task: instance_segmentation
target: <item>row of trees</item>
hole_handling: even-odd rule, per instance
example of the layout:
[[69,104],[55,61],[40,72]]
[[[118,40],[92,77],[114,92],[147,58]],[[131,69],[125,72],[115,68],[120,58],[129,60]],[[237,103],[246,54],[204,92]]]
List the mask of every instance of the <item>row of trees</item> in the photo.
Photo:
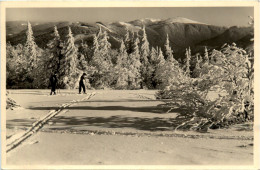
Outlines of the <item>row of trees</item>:
[[[59,81],[58,88],[65,88],[69,89],[77,87],[80,75],[84,72],[88,73],[89,86],[96,88],[134,89],[145,88],[153,89],[158,88],[163,89],[173,83],[175,75],[183,71],[180,65],[175,59],[170,44],[168,35],[167,35],[164,49],[158,48],[150,47],[144,26],[141,32],[141,35],[127,31],[125,37],[121,41],[120,49],[112,49],[107,32],[100,29],[97,35],[94,35],[93,44],[90,48],[85,42],[75,46],[73,34],[69,26],[68,33],[64,41],[61,40],[57,27],[54,27],[53,38],[47,45],[47,49],[42,49],[38,47],[34,40],[33,31],[30,23],[28,21],[28,28],[26,33],[27,39],[24,45],[19,44],[15,46],[7,43],[7,86],[10,88],[48,88],[49,78],[52,73],[57,72]],[[198,56],[191,60],[191,53],[189,48],[186,53],[186,58],[185,73],[194,76],[198,76],[196,72],[201,59]],[[190,66],[190,61],[197,63],[196,67]],[[191,73],[190,69],[194,70]]]

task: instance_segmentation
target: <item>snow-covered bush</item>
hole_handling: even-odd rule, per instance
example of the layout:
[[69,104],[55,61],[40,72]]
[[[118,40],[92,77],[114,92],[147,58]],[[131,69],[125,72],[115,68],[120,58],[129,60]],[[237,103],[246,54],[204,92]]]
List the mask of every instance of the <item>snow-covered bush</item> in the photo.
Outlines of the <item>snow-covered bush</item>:
[[[230,46],[226,44],[220,51],[214,50],[209,57],[211,62],[203,64],[201,70],[199,78],[191,78],[187,77],[185,82],[177,86],[173,83],[168,90],[160,91],[157,95],[158,98],[169,98],[173,99],[172,105],[175,107],[185,106],[190,112],[188,114],[191,119],[176,128],[193,128],[197,130],[217,127],[245,121],[253,119],[254,99],[253,81],[254,70],[252,65],[248,58],[248,56],[244,50],[237,47],[234,43]],[[217,92],[222,92],[220,96],[212,100],[207,97],[212,91]]]
[[10,93],[6,92],[6,99],[7,97],[6,102],[6,109],[8,109],[13,110],[13,109],[21,107],[18,103],[17,105],[17,102],[16,102],[11,98],[7,95]]

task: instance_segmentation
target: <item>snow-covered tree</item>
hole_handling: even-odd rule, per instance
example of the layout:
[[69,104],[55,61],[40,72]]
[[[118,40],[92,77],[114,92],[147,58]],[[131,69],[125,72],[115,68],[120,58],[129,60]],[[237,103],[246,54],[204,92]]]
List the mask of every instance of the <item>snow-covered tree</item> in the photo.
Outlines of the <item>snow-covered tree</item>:
[[99,45],[99,47],[101,54],[105,55],[105,56],[109,54],[109,50],[111,49],[111,45],[109,41],[108,40],[109,38],[106,31],[104,31],[102,37],[99,42],[100,47]]
[[145,29],[145,27],[144,26],[142,30],[143,32],[143,37],[142,37],[140,53],[141,54],[140,59],[142,66],[141,64],[141,69],[142,85],[141,83],[142,88],[149,88],[151,86],[151,82],[150,65],[149,60],[147,60],[151,57],[149,57],[150,53],[149,43],[147,37]]
[[154,60],[154,70],[155,68],[154,73],[155,71],[154,80],[156,88],[159,88],[161,86],[162,82],[161,73],[161,69],[162,71],[165,64],[165,61],[162,50],[160,49],[162,48],[159,48],[159,52],[157,54],[155,59]]
[[86,62],[89,63],[92,61],[92,50],[88,45],[88,44],[82,41],[83,42],[79,45],[78,50],[78,52],[80,56],[83,55],[85,59]]
[[129,31],[126,27],[126,33],[124,39],[125,44],[130,41],[130,38]]
[[148,60],[150,52],[149,44],[146,33],[145,29],[145,25],[142,30],[143,31],[143,35],[141,43],[141,49],[140,54],[141,52],[141,59],[140,57],[141,62],[144,66],[144,68],[146,64],[147,65],[149,61]]
[[96,35],[94,35],[93,44],[93,48],[92,46],[93,51],[93,55],[95,55],[95,53],[97,53],[99,49],[99,47],[98,36]]
[[127,65],[128,53],[127,55],[126,47],[123,40],[121,40],[121,45],[119,51],[119,55],[117,63],[121,65],[123,66],[121,67],[126,67]]
[[114,76],[112,72],[113,68],[113,66],[111,54],[112,51],[110,42],[108,40],[109,38],[106,31],[102,32],[101,28],[100,31],[97,36],[94,37],[93,52],[94,50],[92,61],[92,66],[94,66],[96,71],[95,72],[94,79],[93,81],[95,86],[99,88],[105,88],[110,86],[113,80],[112,76],[113,77]]
[[150,88],[156,88],[157,84],[155,76],[156,76],[156,71],[158,67],[159,63],[163,62],[160,57],[160,52],[158,47],[156,48],[152,47],[150,57],[150,64],[148,66],[148,74],[151,79],[150,78],[149,84],[152,85]]
[[[254,29],[254,18],[252,16],[247,16],[251,19],[250,20],[248,23],[252,29],[253,27]],[[251,38],[250,41],[254,41],[254,38]],[[253,30],[251,34],[254,35],[254,31]]]
[[13,46],[9,43],[7,43],[6,48],[6,84],[8,88],[34,88],[35,83],[34,83],[37,77],[36,76],[38,72],[36,68],[32,71],[29,62],[28,64],[27,56],[25,56],[24,47],[21,43],[15,46]]
[[78,62],[77,67],[78,69],[83,71],[84,72],[87,70],[88,64],[86,57],[87,59],[87,51],[88,47],[87,44],[81,43],[79,48],[80,50],[78,53]]
[[60,65],[62,58],[61,52],[62,50],[62,43],[56,26],[54,26],[54,31],[53,36],[55,37],[51,40],[49,42],[47,45],[49,51],[51,55],[50,54],[50,59],[48,60],[46,64],[48,65],[47,68],[48,69],[50,69],[50,72],[55,72],[59,73],[60,71]]
[[132,49],[128,51],[128,53],[132,53],[134,50],[134,45],[136,38],[135,32],[133,30],[129,31],[131,32],[130,36],[130,40],[131,44],[130,42],[130,49]]
[[155,63],[155,59],[157,58],[158,54],[158,46],[156,50],[154,47],[152,47],[150,55],[150,61],[151,65],[153,65],[154,67]]
[[195,57],[195,68],[193,70],[193,74],[192,72],[193,77],[196,77],[194,78],[199,77],[201,76],[201,68],[200,64],[201,66],[201,61],[200,56],[201,55],[197,54],[193,57]]
[[18,69],[19,57],[16,52],[15,47],[14,47],[9,43],[7,43],[6,46],[6,82],[7,88],[10,87],[17,85],[17,81],[20,81],[17,79],[21,76],[18,76],[19,72],[17,71]]
[[33,32],[32,27],[29,21],[28,22],[26,35],[27,37],[26,42],[24,48],[24,50],[29,69],[32,70],[35,68],[36,68],[37,64],[37,60],[39,55],[37,50],[37,46],[34,40]]
[[128,64],[128,69],[129,73],[128,74],[128,88],[132,89],[136,89],[140,88],[141,79],[140,68],[141,70],[140,54],[139,49],[139,45],[140,41],[139,41],[138,37],[137,37],[134,44],[133,48],[133,52],[129,55]]
[[71,89],[75,88],[78,82],[77,81],[77,80],[79,76],[77,68],[77,54],[78,56],[77,48],[74,43],[74,38],[70,27],[68,27],[68,34],[66,37],[66,39],[63,46],[62,53],[64,56],[64,57],[61,63],[61,74],[62,80],[65,86],[65,88]]
[[24,73],[24,77],[26,77],[26,82],[27,82],[29,86],[26,87],[30,88],[40,88],[38,87],[42,84],[41,83],[38,79],[41,75],[41,73],[43,65],[41,64],[40,63],[41,58],[40,58],[43,51],[37,46],[34,39],[32,27],[29,21],[28,23],[26,35],[26,42],[23,49],[23,60],[27,62],[23,63],[24,70],[27,70],[25,74]]
[[[163,65],[160,65],[156,71],[155,77],[156,79],[160,89],[163,89],[168,88],[173,85],[179,84],[182,80],[184,76],[184,72],[180,67],[178,61],[174,59],[170,45],[168,35],[167,35],[165,47],[166,51],[166,56],[167,54],[166,61]],[[160,63],[164,63],[162,59]]]
[[156,83],[158,83],[157,87],[161,89],[166,89],[173,85],[178,85],[182,82],[185,75],[184,71],[179,67],[179,64],[174,64],[174,62],[170,62],[166,61],[163,66],[158,67],[158,68],[156,71],[156,76],[155,76],[158,82]]
[[128,85],[128,68],[127,70],[128,64],[128,56],[125,45],[123,40],[121,40],[121,45],[119,50],[119,54],[118,56],[116,68],[115,67],[116,73],[116,88],[119,89],[126,89]]
[[124,39],[124,41],[126,48],[127,53],[129,54],[133,52],[133,38],[132,40],[133,37],[132,36],[134,35],[130,35],[129,31],[130,30],[126,29],[126,33]]
[[97,35],[97,37],[98,39],[103,36],[103,33],[101,27],[99,27],[99,31]]
[[155,60],[158,66],[159,65],[163,65],[165,62],[165,61],[162,50],[161,49],[160,47],[159,49],[159,53],[156,59]]
[[186,75],[189,76],[190,76],[190,63],[191,57],[189,52],[186,48],[186,53],[185,54],[186,58],[185,63],[185,69],[184,67]]
[[134,49],[133,53],[137,56],[138,56],[137,59],[138,57],[140,61],[140,54],[139,47],[140,41],[138,37],[135,39],[134,45]]
[[173,52],[170,46],[168,34],[167,35],[165,47],[165,51],[166,57],[167,62],[174,62],[173,53]]
[[204,55],[205,63],[209,64],[207,63],[209,63],[209,59],[207,47],[205,45],[205,51]]
[[[99,52],[104,61],[105,61],[110,67],[112,63],[111,62],[111,54],[110,56],[111,49],[111,45],[109,41],[108,42],[109,37],[110,36],[108,36],[106,31],[104,31],[102,37],[100,38],[99,45]],[[108,68],[109,70],[109,67]]]
[[[251,63],[248,58],[248,55],[246,51],[238,47],[233,43],[231,46],[226,44],[219,50],[213,50],[210,56],[210,58],[218,59],[218,62],[211,62],[208,64],[204,64],[202,69],[203,71],[201,78],[191,79],[181,85],[170,88],[170,90],[161,91],[160,94],[179,102],[172,106],[173,108],[182,105],[189,108],[190,120],[186,121],[177,128],[190,128],[194,130],[207,130],[208,128],[225,127],[231,124],[244,122],[248,120],[253,120],[254,116],[254,91],[253,87],[254,77],[254,70]],[[224,92],[228,94],[223,95],[219,94],[219,97],[211,99],[207,97],[211,90],[218,92]]]

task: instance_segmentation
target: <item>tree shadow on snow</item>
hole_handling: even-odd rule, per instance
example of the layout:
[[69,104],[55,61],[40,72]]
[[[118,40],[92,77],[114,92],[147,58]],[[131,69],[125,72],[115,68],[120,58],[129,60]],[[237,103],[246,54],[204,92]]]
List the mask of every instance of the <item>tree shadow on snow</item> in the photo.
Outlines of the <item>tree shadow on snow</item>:
[[[138,106],[138,102],[146,102],[144,103],[151,102],[164,102],[163,100],[159,101],[160,100],[132,100],[126,99],[128,100],[112,101],[108,100],[88,101],[83,101],[79,103],[103,103],[101,102],[108,103],[115,103],[124,102],[129,103],[130,106],[121,106],[117,105],[111,106],[78,106],[72,106],[65,108],[68,110],[87,110],[106,111],[123,111],[142,112],[152,113],[163,114],[165,113],[171,108],[163,104],[161,104],[153,106],[149,106],[136,107],[136,105]],[[60,109],[60,107],[52,106],[42,106],[38,107],[31,107],[28,109],[35,110],[56,110]]]
[[[131,128],[139,130],[154,131],[165,131],[172,130],[179,125],[191,118],[182,112],[177,116],[172,118],[158,117],[135,117],[117,116],[103,117],[99,117],[69,116],[60,116],[54,117],[51,121],[53,125],[49,126],[48,129],[53,130],[69,130],[74,127],[81,128],[85,128],[88,126],[93,126],[107,128]],[[172,110],[175,111],[181,111],[179,110]]]
[[[84,110],[100,111],[101,114],[103,111],[128,111],[140,113],[144,113],[144,114],[140,114],[140,117],[128,116],[123,116],[117,115],[115,116],[105,117],[105,112],[104,113],[104,117],[96,116],[91,117],[87,116],[88,111],[85,116],[58,116],[53,118],[48,122],[52,122],[50,126],[44,127],[53,130],[69,130],[74,127],[84,128],[84,129],[88,126],[92,126],[107,128],[131,128],[139,130],[158,131],[166,131],[174,129],[185,121],[190,120],[190,113],[189,115],[190,110],[186,106],[182,106],[178,108],[173,109],[167,114],[171,114],[171,111],[178,115],[170,117],[171,116],[163,117],[159,115],[165,114],[169,111],[170,107],[164,104],[161,104],[156,106],[145,106],[139,107],[131,106],[133,107],[127,106],[115,106],[117,105],[111,106],[71,106],[65,109],[72,110],[79,110],[83,111],[82,114],[84,114]],[[59,107],[33,107],[32,110],[55,110],[59,109]],[[149,117],[143,117],[147,113],[154,113],[154,117],[150,114]],[[110,102],[108,101],[97,101],[100,102]],[[136,102],[136,100],[127,100],[132,101]],[[88,100],[83,102],[89,102]]]
[[36,121],[32,119],[13,119],[11,120],[7,120],[6,123],[6,128],[12,129],[15,128],[28,128],[32,126],[32,124]]
[[[160,114],[166,113],[169,109],[170,108],[164,107],[151,106],[143,107],[136,107],[118,106],[96,106],[98,107],[90,106],[72,106],[65,109],[70,110],[85,110],[110,111],[126,111],[139,112],[156,113],[162,113]],[[60,109],[60,107],[32,107],[31,110],[56,110]]]
[[161,101],[157,100],[155,100],[149,99],[151,100],[143,99],[138,99],[140,100],[132,99],[122,99],[120,100],[91,100],[81,102],[83,103],[124,103],[139,102],[158,102],[163,101],[165,100],[159,100]]

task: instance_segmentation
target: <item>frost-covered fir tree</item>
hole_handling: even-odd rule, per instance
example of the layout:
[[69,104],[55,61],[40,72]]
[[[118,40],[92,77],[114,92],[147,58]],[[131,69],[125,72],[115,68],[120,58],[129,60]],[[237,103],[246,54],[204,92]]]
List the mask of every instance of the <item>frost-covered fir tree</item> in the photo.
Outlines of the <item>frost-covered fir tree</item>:
[[96,86],[98,88],[104,88],[109,87],[112,82],[111,82],[113,79],[113,75],[111,70],[113,66],[112,64],[111,55],[111,45],[109,41],[108,40],[109,38],[106,31],[102,32],[101,28],[100,31],[97,36],[94,37],[93,46],[93,53],[92,64],[95,68],[95,73],[93,83],[94,81],[94,86]]
[[127,53],[129,54],[133,52],[133,39],[132,41],[133,36],[132,38],[133,35],[130,36],[129,30],[127,29],[126,28],[126,33],[124,39],[124,41],[126,48]]
[[208,64],[209,63],[209,59],[207,47],[205,46],[204,59],[206,61],[204,62]]
[[62,50],[62,43],[56,26],[54,26],[54,32],[53,34],[54,38],[47,44],[48,48],[49,51],[51,55],[50,58],[48,62],[48,69],[50,69],[50,72],[55,72],[59,73],[60,69],[60,65],[62,58],[61,52]]
[[42,51],[36,44],[34,40],[34,38],[31,24],[28,21],[28,26],[26,34],[27,37],[26,42],[23,49],[24,49],[23,54],[24,58],[23,58],[26,62],[23,66],[26,70],[26,74],[24,74],[24,77],[26,77],[26,81],[30,86],[27,88],[39,88],[41,82],[38,81],[38,78],[41,73],[42,67],[41,63],[40,65],[39,63],[42,52]]
[[139,45],[140,42],[138,37],[137,37],[133,46],[133,52],[129,55],[128,64],[128,72],[129,70],[128,77],[128,88],[131,89],[138,89],[140,88],[141,78],[140,70],[141,68],[140,56]]
[[129,54],[133,52],[134,50],[134,44],[136,39],[135,39],[136,37],[135,33],[132,29],[131,31],[130,38],[130,46],[129,51],[127,51]]
[[141,52],[141,57],[140,59],[141,63],[145,66],[147,65],[149,61],[148,60],[150,52],[149,44],[146,33],[145,29],[145,25],[142,30],[143,31],[143,35],[141,43],[141,49],[140,54]]
[[156,88],[156,83],[155,79],[156,69],[157,64],[156,61],[158,57],[159,53],[159,50],[157,46],[156,50],[154,47],[152,47],[150,55],[150,61],[148,67],[148,69],[147,69],[151,79],[150,78],[149,84],[153,85],[149,88]]
[[28,22],[26,35],[27,37],[26,42],[24,48],[24,53],[26,57],[26,59],[28,63],[28,69],[31,71],[35,68],[37,67],[37,63],[38,55],[37,46],[34,40],[33,32],[32,27],[29,21]]
[[142,32],[143,30],[143,35],[141,43],[141,47],[140,54],[141,54],[140,59],[142,65],[141,66],[141,75],[142,79],[141,88],[151,88],[152,84],[151,83],[152,78],[151,77],[150,62],[149,64],[150,52],[149,43],[147,37],[145,29],[145,27],[143,27]]
[[102,57],[100,53],[100,48],[98,47],[100,47],[98,39],[98,36],[96,35],[94,35],[92,50],[93,51],[93,55],[92,59],[90,63],[94,68],[93,82],[93,84],[95,87],[103,85],[102,84],[102,79],[101,81],[102,71],[102,67],[101,67],[104,62]]
[[162,83],[162,79],[160,73],[162,72],[160,72],[163,68],[165,64],[165,61],[162,50],[161,49],[160,47],[159,50],[157,54],[155,59],[154,60],[154,66],[155,72],[154,70],[155,74],[154,77],[155,87],[158,88],[160,87]]
[[111,45],[109,41],[108,40],[109,38],[106,31],[104,31],[101,38],[100,37],[99,46],[99,52],[101,56],[102,56],[104,61],[105,61],[107,65],[107,68],[108,70],[111,65],[112,64],[111,59],[111,54],[110,56],[111,49]]
[[[191,61],[192,59],[191,48],[189,46],[188,51],[188,56],[189,54]],[[190,64],[191,64],[191,63],[190,62]]]
[[189,52],[186,48],[186,53],[185,54],[186,58],[185,63],[185,67],[184,67],[186,75],[189,76],[190,76],[190,63],[191,57]]
[[173,52],[170,46],[168,34],[167,35],[165,47],[165,53],[167,62],[178,62],[174,59],[173,55]]
[[[24,53],[24,49],[23,45],[19,44],[17,46],[13,46],[9,43],[7,43],[6,46],[6,84],[7,88],[21,87],[26,88],[32,88],[31,84],[32,82],[32,78],[30,72],[29,66]],[[29,80],[30,82],[27,81]]]
[[184,72],[180,67],[178,61],[175,60],[172,53],[171,47],[170,47],[168,35],[167,35],[165,47],[166,51],[167,58],[166,56],[166,61],[163,65],[163,66],[158,68],[156,72],[156,76],[155,76],[159,82],[160,86],[159,87],[160,89],[164,89],[169,87],[174,84],[178,83],[183,78]]
[[84,72],[86,72],[87,71],[88,63],[87,59],[88,55],[88,46],[87,44],[82,42],[79,47],[78,50],[78,69]]
[[157,80],[157,87],[160,89],[166,89],[173,85],[179,84],[179,82],[181,82],[184,76],[184,72],[179,66],[179,64],[173,64],[176,62],[170,62],[166,61],[162,66],[160,65],[156,71],[156,76],[155,76]]
[[97,37],[98,39],[103,36],[103,33],[100,25],[99,29],[99,33],[98,31]]
[[127,65],[127,61],[128,57],[126,49],[126,47],[123,40],[121,40],[121,45],[119,51],[119,55],[117,63],[121,65],[122,67],[126,67]]
[[201,68],[200,63],[201,65],[201,60],[199,54],[197,54],[193,57],[195,57],[195,69],[194,67],[192,75],[194,78],[199,77],[200,77],[201,73]]
[[152,64],[154,67],[155,62],[156,57],[157,59],[158,53],[158,46],[156,50],[154,47],[152,47],[150,55],[150,60],[151,66]]
[[93,55],[95,55],[95,52],[96,54],[99,50],[99,46],[98,37],[97,35],[94,35],[93,42],[93,48],[92,46],[93,51]]
[[128,41],[129,43],[130,39],[129,31],[126,27],[126,33],[124,37],[124,42],[126,45]]
[[6,82],[7,88],[11,88],[13,86],[17,85],[19,81],[20,75],[18,70],[19,70],[18,66],[20,61],[19,60],[20,58],[17,53],[14,46],[13,46],[9,43],[7,43],[6,46]]
[[109,53],[111,49],[111,45],[109,41],[108,40],[109,38],[106,31],[104,31],[102,37],[99,42],[99,46],[100,46],[99,48],[101,53],[104,57],[108,57],[104,59],[107,61],[110,62],[109,59],[110,61]]
[[[251,16],[247,16],[251,19],[250,20],[248,23],[251,28],[254,28],[254,18]],[[254,38],[251,38],[250,41],[254,41]],[[254,35],[254,31],[252,31],[251,34]]]
[[128,68],[127,70],[128,64],[127,62],[128,56],[125,45],[123,40],[121,40],[121,45],[119,51],[119,55],[118,55],[116,68],[115,68],[117,76],[116,77],[116,88],[119,89],[126,89],[128,85]]
[[162,50],[160,49],[162,48],[159,48],[159,52],[157,58],[155,60],[157,64],[157,66],[161,66],[160,65],[162,66],[165,62],[165,61]]
[[[37,79],[41,85],[45,85],[43,87],[45,88],[49,86],[50,82],[49,81],[50,76],[55,73],[57,73],[57,76],[58,80],[60,80],[60,65],[62,58],[63,57],[61,53],[62,47],[62,43],[60,39],[60,35],[59,34],[56,26],[54,26],[54,31],[52,35],[53,37],[53,39],[52,39],[48,42],[46,50],[44,50],[44,51],[41,58],[38,63],[38,69],[37,69],[41,74]],[[62,81],[58,81],[57,87],[60,88],[61,86],[61,82]]]
[[74,38],[70,27],[68,27],[68,34],[64,43],[62,51],[63,56],[64,56],[62,61],[61,64],[61,78],[65,88],[70,89],[76,88],[77,83],[78,84],[77,80],[78,81],[79,74],[77,68],[77,54],[78,56],[77,48],[74,43]]

